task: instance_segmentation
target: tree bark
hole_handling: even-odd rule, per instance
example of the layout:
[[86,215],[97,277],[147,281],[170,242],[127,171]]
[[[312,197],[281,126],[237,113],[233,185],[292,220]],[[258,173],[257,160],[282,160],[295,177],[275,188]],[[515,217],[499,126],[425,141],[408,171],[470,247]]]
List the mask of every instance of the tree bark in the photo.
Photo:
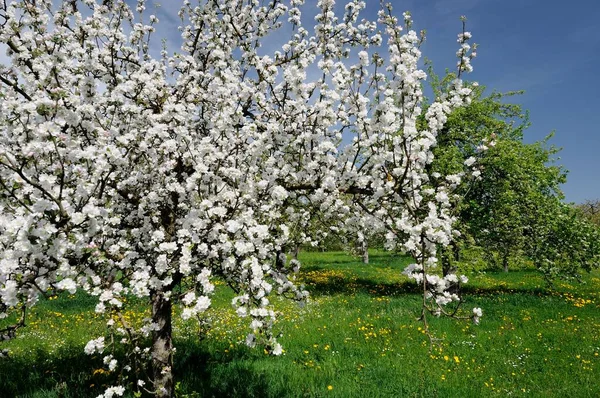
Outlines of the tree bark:
[[509,270],[509,266],[508,255],[506,252],[503,256],[503,269],[506,274]]
[[[441,247],[439,250],[442,266],[442,270],[444,278],[450,274],[456,274],[457,270],[457,263],[460,258],[460,250],[458,246],[452,241],[448,247]],[[448,292],[452,294],[459,294],[460,290],[460,283],[452,283],[448,288]]]
[[441,246],[439,250],[442,267],[442,271],[444,277],[452,273],[457,273],[457,264],[460,259],[460,249],[458,245],[453,241],[446,247]]
[[300,244],[296,244],[294,248],[293,257],[296,261],[298,258],[298,257],[300,250]]
[[158,327],[152,334],[152,367],[154,388],[157,397],[164,398],[174,397],[173,364],[172,335],[172,302],[166,298],[162,292],[156,292],[151,295],[152,305],[152,320]]
[[452,251],[454,255],[454,261],[456,262],[460,261],[460,247],[455,243],[457,242],[452,241],[451,243]]
[[451,264],[450,259],[447,253],[445,248],[441,248],[440,250],[440,254],[442,267],[442,273],[444,277],[450,274],[451,272]]
[[362,259],[364,264],[369,264],[369,260],[368,243],[366,240],[363,240],[361,245],[362,253]]

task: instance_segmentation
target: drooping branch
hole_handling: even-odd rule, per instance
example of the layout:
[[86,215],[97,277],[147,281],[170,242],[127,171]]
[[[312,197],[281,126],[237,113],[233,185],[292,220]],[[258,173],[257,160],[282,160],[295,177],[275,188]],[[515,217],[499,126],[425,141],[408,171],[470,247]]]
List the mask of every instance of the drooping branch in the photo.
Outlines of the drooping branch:
[[8,326],[0,330],[0,341],[5,341],[10,340],[16,337],[16,331],[21,328],[26,326],[26,321],[27,307],[24,303],[21,307],[21,313],[20,317],[16,323]]

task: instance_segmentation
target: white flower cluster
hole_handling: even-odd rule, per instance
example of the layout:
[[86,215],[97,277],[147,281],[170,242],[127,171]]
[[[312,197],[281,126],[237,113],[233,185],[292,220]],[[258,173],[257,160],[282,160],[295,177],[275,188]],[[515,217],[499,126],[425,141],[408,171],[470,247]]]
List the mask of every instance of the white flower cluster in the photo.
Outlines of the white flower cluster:
[[437,306],[433,311],[435,315],[441,315],[441,307],[453,302],[460,302],[460,297],[455,293],[450,293],[449,289],[461,283],[468,283],[468,278],[463,275],[458,276],[452,272],[443,277],[433,274],[426,274],[424,275],[422,266],[418,264],[410,264],[403,272],[405,275],[414,280],[419,284],[425,283],[427,289],[426,298],[434,301]]
[[474,323],[477,324],[480,322],[480,318],[482,317],[483,313],[481,308],[477,307],[475,308],[473,308],[473,316],[472,318]]
[[125,392],[125,388],[122,386],[114,386],[106,389],[104,393],[98,396],[97,398],[112,398],[116,396],[123,396]]
[[84,349],[85,353],[89,355],[90,355],[96,352],[101,353],[103,352],[105,345],[104,341],[104,337],[99,337],[99,338],[89,341],[86,345]]

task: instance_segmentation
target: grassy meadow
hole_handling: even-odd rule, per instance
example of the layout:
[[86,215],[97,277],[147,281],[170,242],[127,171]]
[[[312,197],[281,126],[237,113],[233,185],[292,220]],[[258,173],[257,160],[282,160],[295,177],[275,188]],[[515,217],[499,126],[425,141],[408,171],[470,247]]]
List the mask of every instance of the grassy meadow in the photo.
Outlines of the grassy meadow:
[[[276,299],[276,305],[283,313],[275,327],[286,352],[280,357],[267,356],[262,349],[248,349],[243,342],[248,331],[248,319],[238,319],[230,305],[233,295],[225,289],[219,289],[208,315],[209,328],[200,333],[195,322],[184,322],[177,318],[175,327],[177,395],[181,397],[466,397],[499,396],[557,397],[600,397],[600,271],[584,275],[583,283],[558,281],[551,290],[534,270],[474,273],[464,288],[465,308],[481,307],[485,313],[480,325],[449,319],[432,319],[430,324],[436,336],[442,339],[439,345],[431,346],[417,318],[421,298],[413,285],[400,273],[409,259],[386,253],[371,252],[371,265],[364,265],[357,259],[340,252],[322,253],[301,253],[302,269],[300,278],[311,293],[311,300],[305,307]],[[94,313],[95,299],[81,294],[71,296],[65,294],[41,302],[30,311],[27,326],[19,331],[18,338],[0,345],[10,350],[9,358],[0,358],[0,397],[84,397],[99,395],[115,376],[104,370],[101,355],[87,356],[82,350],[87,341],[102,334],[105,322]],[[133,322],[147,316],[142,307],[133,306],[126,316]],[[10,320],[1,320],[0,327]]]

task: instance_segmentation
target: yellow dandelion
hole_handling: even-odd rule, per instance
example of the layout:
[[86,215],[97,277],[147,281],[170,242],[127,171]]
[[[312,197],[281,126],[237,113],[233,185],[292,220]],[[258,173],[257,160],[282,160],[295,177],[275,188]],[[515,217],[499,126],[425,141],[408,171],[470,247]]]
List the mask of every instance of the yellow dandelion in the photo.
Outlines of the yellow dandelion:
[[328,385],[327,388],[329,391],[333,390],[333,386],[332,385]]

